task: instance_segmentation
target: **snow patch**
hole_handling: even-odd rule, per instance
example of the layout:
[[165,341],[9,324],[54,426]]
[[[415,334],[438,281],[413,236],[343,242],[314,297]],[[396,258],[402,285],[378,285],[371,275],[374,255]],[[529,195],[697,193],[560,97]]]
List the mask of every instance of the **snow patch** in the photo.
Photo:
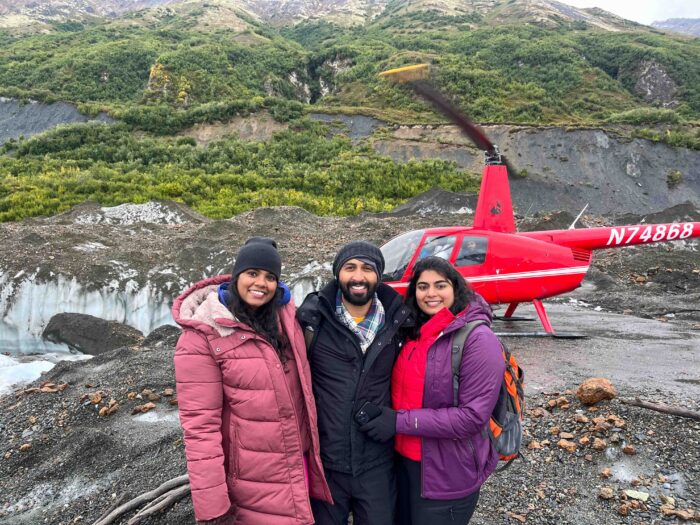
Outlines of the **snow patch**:
[[17,386],[31,382],[39,378],[42,373],[51,370],[55,365],[54,363],[39,360],[26,363],[21,362],[8,356],[0,354],[0,396],[10,393]]
[[132,420],[142,423],[150,424],[164,422],[171,422],[175,424],[175,425],[179,425],[179,419],[177,411],[173,411],[165,413],[161,413],[156,411],[151,410],[151,411],[137,415]]
[[107,246],[101,243],[97,242],[87,242],[73,247],[74,250],[89,253],[95,252],[101,250],[107,249]]
[[109,475],[99,481],[82,477],[76,477],[56,483],[47,482],[36,485],[31,492],[15,502],[5,504],[0,510],[4,516],[15,515],[19,523],[20,518],[18,515],[25,514],[22,518],[22,523],[29,523],[26,519],[37,519],[31,523],[44,522],[39,512],[44,508],[63,505],[67,506],[74,500],[90,495],[110,485],[113,476]]
[[18,387],[32,382],[40,378],[41,374],[51,370],[59,361],[66,360],[74,361],[91,359],[92,356],[76,353],[66,353],[63,346],[55,345],[61,350],[58,352],[53,352],[39,356],[30,356],[14,357],[0,354],[0,396],[8,394]]
[[78,224],[109,224],[132,225],[138,223],[171,224],[182,224],[186,222],[182,214],[159,202],[149,202],[144,204],[124,204],[113,207],[101,207],[100,212],[86,213],[76,218],[75,222]]

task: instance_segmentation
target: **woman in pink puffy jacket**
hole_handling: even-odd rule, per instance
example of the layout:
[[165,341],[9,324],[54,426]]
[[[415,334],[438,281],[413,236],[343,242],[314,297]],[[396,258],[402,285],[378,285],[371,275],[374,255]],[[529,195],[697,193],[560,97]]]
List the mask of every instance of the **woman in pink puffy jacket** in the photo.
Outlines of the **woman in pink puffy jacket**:
[[175,352],[175,368],[181,423],[184,431],[185,447],[195,518],[199,524],[274,525],[302,525],[314,523],[309,497],[332,501],[320,461],[316,414],[303,334],[295,318],[295,310],[288,289],[280,283],[281,261],[275,242],[271,239],[256,237],[246,242],[236,258],[232,274],[209,278],[195,284],[178,298],[173,307],[173,318],[184,328]]

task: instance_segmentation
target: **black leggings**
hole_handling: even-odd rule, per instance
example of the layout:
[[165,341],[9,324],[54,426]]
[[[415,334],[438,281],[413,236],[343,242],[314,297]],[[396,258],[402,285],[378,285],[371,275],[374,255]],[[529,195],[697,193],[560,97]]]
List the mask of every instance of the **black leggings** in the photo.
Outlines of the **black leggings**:
[[398,455],[398,508],[397,525],[464,525],[468,524],[476,507],[479,496],[479,490],[462,498],[447,500],[426,499],[421,496],[421,463]]

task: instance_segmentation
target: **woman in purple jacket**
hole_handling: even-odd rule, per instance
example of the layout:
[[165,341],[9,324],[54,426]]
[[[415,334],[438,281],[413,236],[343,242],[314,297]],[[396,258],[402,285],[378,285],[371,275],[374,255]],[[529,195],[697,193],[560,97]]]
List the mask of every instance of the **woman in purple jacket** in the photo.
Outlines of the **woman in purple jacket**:
[[[415,308],[417,319],[415,330],[402,349],[394,369],[392,379],[392,401],[395,412],[395,446],[399,456],[399,524],[404,525],[418,525],[467,524],[475,510],[481,486],[497,466],[498,456],[485,432],[502,384],[505,368],[499,341],[491,329],[491,309],[483,299],[468,288],[463,278],[449,262],[437,257],[427,257],[416,264],[405,302]],[[456,331],[467,323],[482,319],[485,323],[473,329],[465,343],[459,373],[458,402],[455,407],[451,354],[452,340]],[[370,435],[379,438],[387,436],[388,408],[380,416],[363,427]]]

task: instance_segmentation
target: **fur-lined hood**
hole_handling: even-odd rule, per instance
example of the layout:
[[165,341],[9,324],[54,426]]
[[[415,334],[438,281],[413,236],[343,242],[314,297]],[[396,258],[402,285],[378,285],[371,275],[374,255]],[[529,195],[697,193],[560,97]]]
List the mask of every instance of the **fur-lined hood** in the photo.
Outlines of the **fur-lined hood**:
[[[207,334],[225,337],[238,328],[248,328],[247,326],[239,322],[224,303],[228,293],[227,287],[231,281],[231,275],[219,275],[196,283],[180,295],[175,301],[172,308],[172,314],[175,321],[184,328],[192,328]],[[283,310],[289,309],[294,310],[294,306],[288,289],[284,283],[279,283],[284,292],[281,301]]]

